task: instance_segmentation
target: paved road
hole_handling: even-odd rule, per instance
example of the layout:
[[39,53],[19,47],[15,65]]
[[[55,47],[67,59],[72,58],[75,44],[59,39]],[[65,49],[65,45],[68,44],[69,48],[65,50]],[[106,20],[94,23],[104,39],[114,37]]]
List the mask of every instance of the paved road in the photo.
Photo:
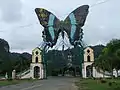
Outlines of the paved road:
[[1,87],[0,90],[77,90],[76,85],[75,87],[74,82],[78,79],[71,77],[49,77],[48,79],[44,80],[34,81],[36,82],[25,83],[14,85],[7,86],[5,87]]

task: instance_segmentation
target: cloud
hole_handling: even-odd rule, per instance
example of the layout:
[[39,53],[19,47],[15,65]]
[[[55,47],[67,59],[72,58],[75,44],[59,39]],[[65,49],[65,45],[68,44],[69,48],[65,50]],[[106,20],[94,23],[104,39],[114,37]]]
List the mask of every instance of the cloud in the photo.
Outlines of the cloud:
[[[3,23],[0,22],[1,27],[0,28],[0,32],[2,27],[3,31],[5,28],[6,32],[1,32],[0,33],[0,37],[6,40],[7,40],[10,45],[11,49],[11,51],[21,51],[21,49],[28,51],[30,51],[37,46],[42,42],[42,34],[41,34],[43,29],[41,25],[35,23],[39,23],[39,21],[34,11],[35,8],[44,8],[50,11],[56,15],[59,19],[64,20],[68,14],[74,10],[76,8],[84,4],[92,5],[99,0],[51,0],[53,1],[49,0],[0,0],[0,8],[2,16],[1,19],[5,22]],[[106,44],[110,40],[113,38],[120,38],[119,32],[120,28],[119,26],[120,22],[120,4],[119,6],[120,1],[118,0],[109,0],[109,2],[108,2],[94,6],[95,7],[90,7],[89,13],[85,23],[84,28],[83,26],[84,34],[83,39],[85,43],[89,46],[90,44],[95,45],[100,43]],[[35,24],[27,27],[20,27],[19,29],[19,26],[29,25],[30,24]]]
[[22,4],[20,0],[0,0],[0,8],[2,16],[2,20],[8,23],[15,22],[17,22],[21,20],[22,19],[22,15],[21,11],[22,7]]

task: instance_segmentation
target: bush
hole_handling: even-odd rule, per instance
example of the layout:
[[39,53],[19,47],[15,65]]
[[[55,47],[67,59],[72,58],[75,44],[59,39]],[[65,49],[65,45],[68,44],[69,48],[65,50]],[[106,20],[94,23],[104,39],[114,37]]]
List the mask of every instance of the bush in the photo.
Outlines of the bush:
[[7,79],[7,81],[12,81],[14,79],[9,78],[11,79]]
[[52,76],[58,76],[58,72],[56,71],[52,71]]
[[94,78],[93,76],[93,80],[96,80],[95,76]]
[[102,82],[100,83],[106,83],[107,81],[103,79],[99,80]]
[[108,85],[111,86],[112,86],[112,82],[109,82]]

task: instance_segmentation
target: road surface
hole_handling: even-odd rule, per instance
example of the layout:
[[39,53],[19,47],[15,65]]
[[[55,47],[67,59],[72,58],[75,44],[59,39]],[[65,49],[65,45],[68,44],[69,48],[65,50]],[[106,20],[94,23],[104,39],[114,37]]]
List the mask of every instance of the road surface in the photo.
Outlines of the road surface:
[[68,77],[49,77],[48,79],[44,80],[40,80],[32,82],[23,83],[14,85],[4,86],[6,87],[1,87],[0,90],[77,90],[77,88],[74,84],[74,83],[77,79],[78,78]]

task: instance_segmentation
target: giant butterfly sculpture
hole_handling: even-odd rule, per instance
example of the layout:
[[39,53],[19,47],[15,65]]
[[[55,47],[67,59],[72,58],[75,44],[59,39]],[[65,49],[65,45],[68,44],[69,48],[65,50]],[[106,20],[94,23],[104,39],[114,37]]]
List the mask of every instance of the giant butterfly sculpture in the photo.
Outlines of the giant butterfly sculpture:
[[88,5],[85,5],[81,6],[76,9],[68,15],[66,19],[64,21],[60,21],[55,15],[48,11],[42,8],[36,8],[35,11],[40,22],[40,23],[44,28],[43,34],[45,35],[45,42],[47,42],[47,44],[51,47],[52,47],[56,44],[58,37],[58,36],[61,31],[65,31],[67,33],[70,43],[75,46],[77,44],[81,44],[80,42],[82,39],[83,34],[82,30],[83,31],[81,27],[83,27],[87,16],[88,15],[88,11],[89,7]]

